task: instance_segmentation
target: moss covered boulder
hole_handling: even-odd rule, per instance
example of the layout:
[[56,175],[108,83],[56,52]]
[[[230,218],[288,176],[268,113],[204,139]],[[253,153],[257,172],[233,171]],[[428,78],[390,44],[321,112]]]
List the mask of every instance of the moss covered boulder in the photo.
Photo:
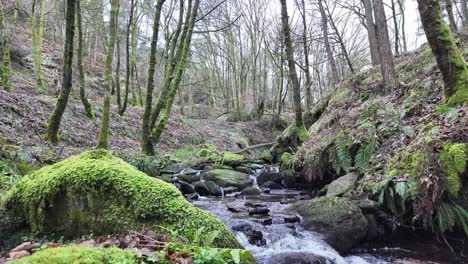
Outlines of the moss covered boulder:
[[242,248],[234,236],[222,222],[209,213],[193,206],[187,202],[175,186],[160,180],[148,176],[122,160],[113,156],[109,152],[102,150],[95,150],[86,152],[41,169],[27,175],[13,188],[4,195],[2,202],[6,209],[26,218],[31,230],[36,234],[54,234],[68,238],[75,238],[91,233],[98,235],[116,233],[132,229],[157,225],[178,231],[183,236],[191,240],[198,229],[204,228],[203,234],[208,236],[215,231],[218,235],[211,246],[235,248]]
[[327,242],[338,251],[343,252],[348,250],[357,243],[363,240],[366,236],[368,228],[368,222],[357,205],[348,199],[335,197],[324,197],[300,202],[293,205],[292,209],[298,212],[303,218],[302,224],[305,229],[317,232],[323,234]]
[[241,190],[252,185],[253,184],[253,180],[249,178],[247,174],[240,172],[232,170],[220,169],[213,169],[215,170],[210,170],[205,173],[204,178],[205,180],[212,181],[218,185],[222,187],[235,187]]
[[40,251],[30,256],[19,259],[11,262],[13,264],[68,264],[72,263],[91,264],[105,264],[116,263],[137,264],[142,263],[141,261],[133,252],[113,247],[107,248],[76,246],[67,247],[51,248]]

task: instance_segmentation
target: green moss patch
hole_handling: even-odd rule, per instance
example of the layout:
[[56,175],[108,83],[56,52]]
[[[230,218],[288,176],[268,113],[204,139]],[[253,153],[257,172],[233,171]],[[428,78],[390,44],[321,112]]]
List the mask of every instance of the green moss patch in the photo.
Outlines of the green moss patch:
[[148,176],[122,160],[113,156],[109,152],[102,150],[95,150],[83,153],[50,166],[45,167],[26,176],[14,187],[7,192],[1,200],[6,209],[25,217],[33,232],[38,234],[51,233],[69,238],[75,238],[91,233],[96,235],[115,233],[144,226],[148,227],[159,225],[177,231],[183,236],[190,240],[197,229],[204,227],[206,235],[216,232],[220,234],[210,246],[240,248],[241,246],[225,225],[209,213],[190,205],[173,185]]
[[51,248],[39,251],[31,256],[26,257],[10,262],[16,264],[68,264],[72,263],[89,264],[102,264],[119,263],[134,264],[141,263],[136,255],[130,251],[119,249],[114,247],[106,248],[71,246],[73,247],[67,247]]
[[461,177],[466,170],[467,163],[468,157],[468,144],[464,143],[447,143],[439,153],[439,158],[443,169],[447,176],[446,181],[445,187],[448,194],[451,198],[458,198],[459,193],[462,188],[462,184]]

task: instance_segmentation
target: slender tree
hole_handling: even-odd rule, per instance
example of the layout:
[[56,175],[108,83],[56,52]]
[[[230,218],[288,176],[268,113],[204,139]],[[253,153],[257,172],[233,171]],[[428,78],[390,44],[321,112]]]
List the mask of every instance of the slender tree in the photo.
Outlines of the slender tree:
[[126,110],[128,102],[128,98],[130,89],[131,71],[131,56],[134,55],[130,53],[131,39],[130,37],[133,33],[133,27],[134,21],[133,23],[134,12],[136,5],[135,0],[131,0],[130,5],[130,12],[129,19],[127,27],[126,42],[126,70],[125,89],[126,89],[122,106],[119,110],[119,115],[123,116]]
[[467,0],[461,0],[461,7],[463,15],[463,26],[464,28],[468,27],[468,7]]
[[286,52],[286,57],[288,62],[289,70],[289,76],[292,83],[293,91],[293,98],[295,117],[295,126],[301,141],[305,141],[309,136],[306,128],[305,128],[302,116],[302,112],[300,90],[300,84],[297,75],[294,58],[294,53],[292,45],[291,34],[291,30],[289,24],[289,19],[287,9],[286,0],[280,0],[281,4],[281,17],[284,39],[285,46]]
[[[45,85],[42,70],[42,61],[43,41],[43,37],[45,17],[45,0],[33,0],[32,3],[32,52],[34,64],[34,68],[36,79],[36,90],[40,92],[45,91]],[[39,12],[39,19],[37,16],[37,8],[38,1],[40,1]]]
[[449,24],[451,31],[455,32],[458,31],[458,30],[454,16],[453,9],[452,0],[444,0],[448,18],[449,20]]
[[3,51],[3,61],[2,65],[0,65],[2,80],[4,88],[7,92],[12,92],[11,75],[11,45],[16,29],[18,10],[20,0],[16,1],[15,0],[15,4],[9,30],[5,21],[3,4],[1,0],[0,1],[0,44]]
[[154,151],[153,144],[151,138],[151,129],[150,122],[154,84],[154,75],[156,67],[156,55],[157,43],[159,31],[159,27],[162,7],[165,1],[166,0],[158,0],[155,11],[153,25],[153,32],[150,51],[149,66],[148,71],[146,93],[146,98],[143,117],[142,123],[142,127],[141,146],[143,152],[147,155],[154,155]]
[[468,103],[468,67],[461,52],[458,48],[448,26],[443,21],[441,14],[441,8],[438,0],[418,0],[418,7],[423,27],[431,49],[437,61],[438,66],[442,74],[444,82],[444,88],[445,100],[449,106],[454,106],[463,105]]
[[387,93],[399,87],[399,83],[397,75],[395,68],[393,57],[392,50],[390,43],[386,18],[383,0],[373,0],[374,13],[376,21],[376,30],[378,39],[381,67],[383,77],[384,85],[384,92]]
[[[182,80],[183,74],[185,70],[187,63],[187,58],[190,47],[194,25],[197,17],[200,0],[195,0],[193,5],[193,9],[191,13],[190,18],[187,22],[184,31],[185,32],[183,40],[181,44],[181,50],[180,61],[177,67],[176,74],[173,81],[171,83],[171,88],[167,97],[167,101],[164,110],[163,114],[158,124],[155,128],[152,134],[153,142],[159,143],[160,137],[168,121],[176,94]],[[189,4],[190,6],[191,0],[189,0]]]
[[77,1],[76,6],[76,17],[77,21],[78,35],[77,64],[79,72],[79,76],[80,98],[85,109],[86,115],[92,120],[96,120],[92,109],[92,106],[88,99],[86,95],[86,90],[85,73],[83,63],[83,39],[82,20],[81,5],[80,1]]
[[372,65],[375,66],[380,64],[379,44],[378,43],[376,32],[376,26],[375,26],[373,13],[372,4],[371,0],[362,0],[365,12],[367,30],[368,32],[368,37],[371,56]]
[[335,82],[339,80],[338,70],[336,64],[333,54],[331,46],[329,42],[328,23],[328,21],[324,7],[322,1],[324,0],[318,0],[318,3],[321,16],[323,37],[325,45],[325,48],[330,67],[331,69],[333,81]]
[[309,53],[307,33],[306,9],[305,0],[301,0],[301,9],[300,14],[301,14],[303,30],[302,33],[302,39],[304,58],[304,72],[306,80],[304,89],[305,93],[306,110],[310,110],[312,106],[311,81],[312,83],[310,71]]
[[73,46],[74,42],[75,28],[75,12],[76,4],[78,0],[67,0],[66,5],[66,32],[64,52],[63,75],[62,87],[57,102],[53,111],[50,117],[47,132],[47,138],[51,143],[56,144],[59,142],[59,138],[58,133],[60,127],[61,119],[67,105],[69,96],[71,90],[72,82]]
[[104,84],[106,92],[104,100],[103,109],[103,114],[100,131],[98,139],[98,143],[97,148],[108,149],[109,147],[108,138],[110,123],[110,101],[112,86],[112,68],[114,49],[117,36],[118,8],[119,10],[119,0],[111,0],[110,22],[109,27],[110,34],[108,42],[105,67],[104,80]]

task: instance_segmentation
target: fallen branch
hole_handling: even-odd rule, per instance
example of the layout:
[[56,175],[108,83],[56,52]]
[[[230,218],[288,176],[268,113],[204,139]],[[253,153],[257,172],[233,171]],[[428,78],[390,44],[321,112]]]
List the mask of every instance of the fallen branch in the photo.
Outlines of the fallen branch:
[[266,147],[274,145],[275,142],[270,142],[268,143],[264,143],[251,146],[248,147],[232,153],[237,154],[238,154],[251,150],[263,147]]

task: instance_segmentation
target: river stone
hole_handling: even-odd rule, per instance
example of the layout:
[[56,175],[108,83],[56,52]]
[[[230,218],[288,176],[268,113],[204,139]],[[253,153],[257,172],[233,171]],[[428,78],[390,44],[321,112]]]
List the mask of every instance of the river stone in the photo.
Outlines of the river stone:
[[210,170],[205,173],[204,178],[206,180],[212,181],[222,187],[236,187],[241,190],[252,185],[253,181],[249,177],[247,174],[232,170],[218,169],[213,169],[215,170]]
[[250,244],[258,246],[265,246],[266,244],[266,240],[265,240],[261,231],[254,229],[254,228],[251,224],[247,223],[242,223],[232,227],[232,230],[235,231],[244,233],[247,237]]
[[357,180],[359,175],[355,172],[351,172],[335,180],[328,185],[327,193],[326,196],[329,197],[336,196],[340,196],[342,195],[353,188]]
[[235,170],[243,173],[250,174],[251,172],[252,171],[248,168],[244,166],[237,166],[235,169]]
[[316,255],[312,253],[308,252],[286,252],[282,253],[276,254],[270,257],[268,263],[283,264],[325,264],[332,263],[324,257]]
[[257,177],[257,181],[258,185],[261,185],[269,181],[271,181],[280,184],[284,178],[284,177],[283,173],[277,172],[263,172]]
[[227,188],[223,188],[224,193],[225,195],[227,194],[231,194],[239,191],[239,189],[235,187],[225,187]]
[[200,175],[194,175],[188,174],[186,175],[179,175],[179,179],[189,183],[193,183],[199,181],[200,181]]
[[200,195],[203,196],[221,196],[221,188],[215,183],[211,181],[205,181],[203,182],[199,181],[194,184],[195,191]]
[[257,207],[249,209],[249,215],[266,215],[268,214],[270,210],[268,208],[264,207]]
[[190,184],[186,182],[182,181],[179,181],[180,188],[179,188],[183,195],[184,194],[190,194],[195,193],[195,191],[194,187]]
[[248,187],[246,188],[241,191],[241,195],[259,195],[261,194],[261,190],[255,187]]
[[243,163],[244,159],[245,159],[243,155],[231,153],[232,152],[226,152],[223,154],[222,163],[223,164],[231,166],[237,166]]
[[280,184],[272,181],[268,181],[266,182],[261,185],[262,188],[273,189],[283,189],[283,186]]
[[175,181],[175,179],[174,179],[172,174],[169,174],[165,173],[155,177],[156,178],[164,181],[168,183],[174,183]]
[[323,234],[329,244],[339,252],[345,252],[365,238],[366,238],[368,227],[368,222],[359,208],[354,202],[345,198],[333,197],[323,197],[306,201],[301,201],[293,205],[291,208],[299,213],[303,219],[302,224],[305,229]]

